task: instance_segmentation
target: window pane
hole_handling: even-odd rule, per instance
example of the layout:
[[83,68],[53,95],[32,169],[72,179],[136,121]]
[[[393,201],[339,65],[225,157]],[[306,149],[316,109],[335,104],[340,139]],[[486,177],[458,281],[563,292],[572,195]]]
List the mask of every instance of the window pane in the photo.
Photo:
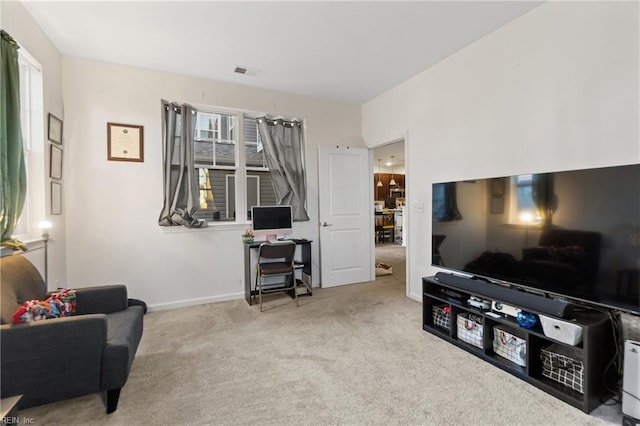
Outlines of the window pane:
[[202,218],[211,221],[233,221],[235,218],[234,183],[235,171],[231,170],[221,170],[205,168],[197,168],[196,170],[199,187],[199,194],[200,210],[194,215],[198,218]]
[[517,205],[518,215],[520,216],[523,212],[527,212],[531,213],[535,212],[535,206],[533,201],[532,192],[532,174],[522,175],[516,177],[516,189]]
[[266,168],[267,166],[265,162],[263,146],[258,132],[256,120],[252,118],[244,118],[245,160],[247,167],[257,167]]
[[196,139],[206,140],[213,141],[214,125],[215,122],[214,115],[210,113],[197,112],[196,117]]
[[218,126],[218,132],[216,133],[215,148],[215,157],[214,164],[220,166],[235,166],[235,147],[235,135],[236,117],[231,115],[223,114],[217,114],[218,119],[216,122]]
[[207,166],[226,166],[233,167],[236,165],[235,158],[236,153],[235,146],[236,141],[235,136],[236,116],[227,114],[219,114],[203,112],[198,111],[196,115],[196,123],[194,147],[194,157],[196,165]]
[[[256,187],[257,198],[256,196],[257,204],[251,204],[249,198],[247,198],[247,205],[250,207],[254,205],[266,206],[267,205],[277,205],[276,197],[270,173],[267,171],[247,171],[247,178],[258,179],[253,183],[259,185],[259,192]],[[247,184],[249,185],[249,180]]]
[[532,196],[532,187],[530,186],[518,187],[517,191],[518,209],[520,211],[534,211],[535,209]]
[[235,175],[231,175],[227,174],[225,177],[227,188],[227,190],[225,194],[227,210],[226,214],[231,216],[234,220],[235,218]]
[[256,206],[260,205],[259,190],[259,184],[260,176],[247,176],[246,187],[246,199],[248,208],[247,219],[250,220],[251,218],[250,209],[251,211],[251,206]]

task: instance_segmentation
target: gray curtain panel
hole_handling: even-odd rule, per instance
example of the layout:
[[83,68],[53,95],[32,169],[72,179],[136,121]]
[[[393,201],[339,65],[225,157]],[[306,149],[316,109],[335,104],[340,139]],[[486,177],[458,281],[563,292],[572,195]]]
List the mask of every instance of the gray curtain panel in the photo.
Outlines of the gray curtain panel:
[[543,226],[547,226],[552,225],[552,220],[555,209],[554,178],[552,173],[546,173],[542,174],[537,174],[533,175],[532,186],[532,197],[538,214],[542,220]]
[[193,145],[195,122],[195,110],[191,106],[186,104],[180,105],[162,100],[163,171],[164,193],[164,204],[159,219],[159,225],[164,226],[182,226],[190,228],[201,228],[207,226],[207,221],[192,217],[199,208],[198,183],[194,163]]
[[306,176],[304,166],[304,144],[302,126],[302,122],[296,121],[287,121],[280,119],[269,119],[265,116],[257,119],[258,128],[264,149],[266,161],[271,175],[278,205],[292,205],[293,221],[309,221],[306,209]]

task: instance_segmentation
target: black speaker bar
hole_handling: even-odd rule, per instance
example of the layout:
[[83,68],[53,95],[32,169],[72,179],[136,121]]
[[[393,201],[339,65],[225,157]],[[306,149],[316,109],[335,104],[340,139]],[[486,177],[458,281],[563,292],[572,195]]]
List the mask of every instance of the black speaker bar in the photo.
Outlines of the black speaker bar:
[[536,313],[540,313],[556,317],[563,318],[570,312],[570,302],[557,300],[518,290],[501,286],[481,279],[468,278],[448,273],[441,272],[437,272],[434,278],[436,281],[455,290],[459,290],[483,297],[519,307],[526,311],[530,311]]

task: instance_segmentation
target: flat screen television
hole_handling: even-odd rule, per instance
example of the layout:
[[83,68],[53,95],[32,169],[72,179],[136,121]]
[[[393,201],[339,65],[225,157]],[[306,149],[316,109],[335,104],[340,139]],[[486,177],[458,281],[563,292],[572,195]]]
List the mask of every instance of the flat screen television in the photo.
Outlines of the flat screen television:
[[273,241],[279,238],[283,238],[287,235],[292,233],[292,210],[291,206],[253,206],[251,209],[252,227],[254,235],[257,239],[263,239]]
[[497,283],[578,303],[583,302],[640,315],[640,163],[630,165],[437,183],[433,183],[432,265],[468,276],[481,277]]

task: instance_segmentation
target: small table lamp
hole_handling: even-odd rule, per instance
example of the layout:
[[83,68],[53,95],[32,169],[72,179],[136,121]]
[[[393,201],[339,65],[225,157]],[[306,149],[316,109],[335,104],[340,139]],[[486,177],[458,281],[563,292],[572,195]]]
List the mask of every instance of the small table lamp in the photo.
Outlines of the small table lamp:
[[52,226],[51,222],[47,221],[44,221],[39,224],[39,227],[42,231],[42,240],[44,244],[44,269],[45,275],[44,279],[48,291],[48,243],[50,235],[49,234],[49,230]]
[[528,248],[528,231],[531,224],[534,223],[535,218],[533,213],[528,211],[527,211],[520,213],[520,220],[524,223],[525,235],[525,239],[524,246]]

